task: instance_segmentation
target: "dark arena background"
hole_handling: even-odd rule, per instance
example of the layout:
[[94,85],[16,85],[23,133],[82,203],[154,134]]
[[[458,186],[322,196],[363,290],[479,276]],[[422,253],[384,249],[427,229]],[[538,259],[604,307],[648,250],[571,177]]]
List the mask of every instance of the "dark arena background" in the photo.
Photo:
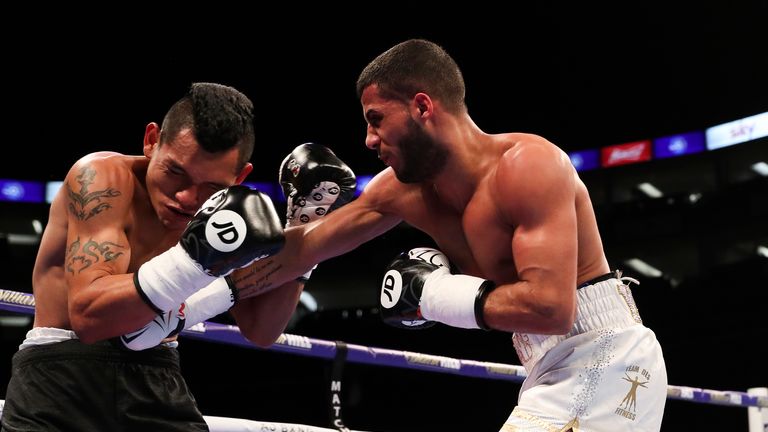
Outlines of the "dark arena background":
[[[624,5],[622,11],[579,5],[510,6],[502,11],[476,9],[437,19],[433,12],[408,8],[386,12],[340,11],[316,5],[296,17],[297,11],[244,13],[238,10],[115,11],[93,20],[60,21],[57,15],[79,11],[38,11],[18,17],[17,30],[3,29],[4,156],[0,162],[0,264],[2,289],[31,293],[31,271],[48,210],[44,188],[61,180],[77,157],[101,149],[140,155],[145,124],[160,121],[166,110],[195,80],[230,84],[247,94],[255,103],[257,142],[250,182],[274,187],[281,159],[295,146],[308,141],[328,145],[364,179],[384,167],[364,145],[365,125],[354,85],[360,70],[379,53],[406,38],[423,37],[443,45],[461,67],[466,81],[469,114],[488,133],[519,131],[542,135],[570,154],[592,196],[609,262],[642,283],[633,289],[644,322],[654,330],[664,350],[670,384],[708,389],[742,391],[768,385],[765,350],[768,319],[768,5],[757,0],[748,2],[692,3],[686,6]],[[376,307],[383,268],[398,252],[431,243],[427,237],[405,224],[348,254],[320,264],[306,288],[318,307],[300,304],[286,332],[326,340],[499,363],[519,364],[509,334],[455,329],[440,325],[424,331],[404,331],[381,324]],[[182,369],[204,414],[329,427],[331,361],[181,338]],[[349,363],[345,366],[342,396],[344,424],[352,429],[382,432],[455,430],[498,431],[517,401],[519,383]],[[668,400],[661,430],[747,431],[747,408]],[[4,397],[12,356],[31,325],[31,316],[0,310],[0,398]],[[597,157],[621,145],[627,159],[615,164]],[[349,16],[351,20],[324,22],[318,16]],[[30,188],[29,202],[18,194],[19,187]],[[285,201],[274,196],[281,215]]]

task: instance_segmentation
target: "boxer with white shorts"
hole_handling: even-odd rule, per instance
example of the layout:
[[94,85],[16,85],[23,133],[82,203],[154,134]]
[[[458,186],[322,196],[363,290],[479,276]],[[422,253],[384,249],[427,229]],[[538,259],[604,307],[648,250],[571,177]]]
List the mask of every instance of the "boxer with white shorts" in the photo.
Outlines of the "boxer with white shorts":
[[666,400],[667,380],[664,358],[653,331],[643,326],[626,279],[616,271],[581,285],[577,292],[577,316],[572,331],[565,335],[514,334],[513,340],[518,356],[529,374],[522,386],[517,405],[502,430],[507,431],[549,430],[558,431],[568,429],[590,431],[594,430],[659,431]]
[[[543,137],[526,133],[485,133],[469,116],[462,73],[447,51],[430,41],[415,39],[397,44],[376,57],[360,74],[356,85],[367,127],[365,143],[388,167],[374,177],[357,199],[318,221],[286,229],[285,249],[268,259],[270,283],[277,285],[298,276],[316,263],[347,252],[405,222],[429,235],[444,255],[427,247],[401,254],[388,266],[380,291],[383,320],[398,327],[424,328],[436,322],[467,329],[492,329],[515,334],[521,358],[532,373],[521,394],[520,407],[503,427],[507,430],[578,430],[577,422],[590,431],[659,430],[666,395],[664,365],[659,346],[651,331],[641,325],[628,290],[615,278],[590,282],[610,272],[589,194],[565,152]],[[258,281],[266,275],[258,273],[247,276]]]

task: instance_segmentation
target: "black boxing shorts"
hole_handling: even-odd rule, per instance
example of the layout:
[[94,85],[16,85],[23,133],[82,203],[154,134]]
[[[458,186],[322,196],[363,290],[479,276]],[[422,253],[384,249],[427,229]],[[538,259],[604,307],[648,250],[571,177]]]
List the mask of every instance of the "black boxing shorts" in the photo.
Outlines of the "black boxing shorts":
[[17,352],[12,359],[12,375],[8,386],[2,418],[2,431],[169,431],[205,431],[209,430],[180,372],[178,352],[172,348],[161,346],[143,351],[127,351],[105,342],[88,345],[74,339],[61,342],[28,347]]

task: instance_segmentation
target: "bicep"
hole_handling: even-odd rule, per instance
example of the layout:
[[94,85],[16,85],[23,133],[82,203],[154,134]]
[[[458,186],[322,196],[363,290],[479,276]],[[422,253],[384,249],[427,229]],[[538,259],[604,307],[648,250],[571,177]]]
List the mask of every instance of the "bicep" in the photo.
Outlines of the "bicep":
[[130,262],[130,248],[125,229],[131,194],[129,180],[124,176],[109,174],[105,163],[93,163],[75,169],[68,175],[64,185],[67,216],[67,228],[64,270],[70,289],[88,286],[95,280],[103,276],[126,273]]
[[65,256],[65,274],[70,288],[84,287],[103,276],[127,273],[128,266],[130,261],[130,248],[124,231],[114,226],[105,226],[98,229],[85,229],[77,224],[70,224],[67,237],[67,250]]
[[557,280],[569,281],[573,278],[575,283],[577,247],[575,209],[571,206],[563,205],[550,205],[551,214],[531,216],[523,219],[515,229],[511,244],[512,251],[518,275],[521,280],[532,281],[542,281],[553,278]]
[[507,191],[502,191],[507,198],[504,202],[508,203],[502,210],[506,219],[514,226],[511,247],[519,279],[536,283],[541,288],[575,286],[577,255],[577,227],[575,203],[575,181],[568,167],[548,160],[544,156],[534,155],[525,160],[525,167],[521,170],[518,163],[514,174],[516,178],[502,186]]

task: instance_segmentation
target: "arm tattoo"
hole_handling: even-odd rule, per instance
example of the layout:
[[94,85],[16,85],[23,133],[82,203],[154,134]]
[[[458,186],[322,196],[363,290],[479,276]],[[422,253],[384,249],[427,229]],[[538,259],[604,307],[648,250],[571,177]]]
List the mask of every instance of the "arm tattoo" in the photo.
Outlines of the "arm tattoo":
[[275,283],[269,279],[274,273],[281,269],[283,265],[275,262],[274,260],[267,259],[254,262],[247,267],[247,271],[239,272],[235,275],[234,272],[231,277],[238,291],[238,297],[242,299],[258,295],[275,287]]
[[90,239],[82,245],[79,236],[68,248],[65,257],[65,265],[66,271],[73,274],[79,273],[94,264],[100,262],[107,262],[115,260],[125,252],[116,250],[117,248],[124,249],[124,246],[111,242],[107,241],[100,243],[96,242]]
[[121,195],[121,192],[111,188],[90,192],[89,193],[88,188],[92,183],[97,172],[88,166],[85,166],[80,172],[76,179],[81,186],[79,191],[75,192],[67,185],[67,189],[70,200],[69,209],[79,220],[86,220],[111,207],[110,203],[102,202],[102,198],[111,198]]

